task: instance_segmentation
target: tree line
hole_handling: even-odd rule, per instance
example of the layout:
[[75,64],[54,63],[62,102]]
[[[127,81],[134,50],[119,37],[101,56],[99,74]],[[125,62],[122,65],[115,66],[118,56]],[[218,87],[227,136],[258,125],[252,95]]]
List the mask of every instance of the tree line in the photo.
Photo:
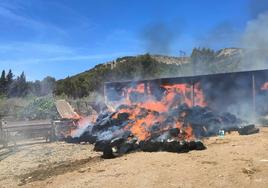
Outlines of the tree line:
[[157,61],[148,54],[144,54],[146,55],[119,58],[112,63],[102,64],[97,65],[92,69],[78,75],[57,81],[57,85],[54,94],[59,95],[66,94],[68,97],[79,98],[87,96],[92,92],[103,93],[104,83],[107,82],[116,81],[144,79],[150,79],[169,76],[174,75],[190,74],[189,69],[188,71],[186,67],[190,68],[187,64],[183,70],[181,66],[174,64],[168,64],[162,63]]
[[43,80],[39,81],[40,80],[32,81],[28,81],[27,82],[25,73],[23,72],[18,76],[16,78],[12,71],[13,70],[9,70],[7,74],[5,70],[2,70],[1,76],[0,79],[0,94],[1,96],[5,96],[9,98],[14,97],[24,97],[28,95],[40,96],[44,96],[53,93],[53,91],[56,85],[56,79],[52,77],[45,77]]

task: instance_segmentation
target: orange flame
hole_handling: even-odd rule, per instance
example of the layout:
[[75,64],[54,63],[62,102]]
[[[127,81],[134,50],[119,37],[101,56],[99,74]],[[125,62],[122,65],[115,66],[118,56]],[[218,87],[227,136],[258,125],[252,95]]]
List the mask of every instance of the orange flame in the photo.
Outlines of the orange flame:
[[262,85],[261,90],[268,90],[268,82],[266,82]]
[[[164,128],[159,127],[160,131],[164,131],[170,128],[179,128],[185,135],[184,139],[189,140],[194,138],[193,134],[193,130],[191,125],[184,125],[183,121],[185,116],[185,112],[181,114],[177,117],[172,120],[171,124],[166,123],[165,121],[167,118],[170,111],[177,106],[182,104],[186,104],[191,107],[191,106],[196,105],[203,107],[207,105],[205,101],[204,95],[199,83],[193,87],[188,84],[168,84],[160,86],[164,89],[163,96],[157,100],[153,93],[150,89],[149,85],[142,83],[130,88],[125,88],[123,96],[124,100],[119,104],[124,104],[129,106],[131,108],[124,108],[118,111],[112,118],[117,118],[118,114],[126,112],[130,115],[129,118],[130,122],[127,126],[126,129],[130,130],[139,140],[145,140],[149,138],[151,134],[150,128],[151,129],[153,125],[165,124]],[[133,93],[138,95],[138,100],[131,100],[131,96]]]
[[70,136],[75,137],[79,134],[79,131],[85,128],[90,124],[93,124],[96,120],[97,116],[96,118],[96,115],[92,115],[90,116],[82,117],[81,115],[80,119],[76,122],[74,123],[75,125],[75,129],[72,129],[70,132]]

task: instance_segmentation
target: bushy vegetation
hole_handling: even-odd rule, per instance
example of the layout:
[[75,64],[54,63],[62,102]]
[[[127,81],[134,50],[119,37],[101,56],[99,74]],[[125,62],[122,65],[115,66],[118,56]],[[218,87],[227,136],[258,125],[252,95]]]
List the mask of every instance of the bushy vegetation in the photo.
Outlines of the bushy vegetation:
[[29,97],[12,98],[8,98],[4,97],[0,98],[0,118],[3,118],[2,117],[14,120],[16,119],[19,120],[24,120],[45,119],[54,119],[58,117],[58,114],[55,106],[54,99],[52,96],[39,97],[27,96]]
[[22,120],[22,118],[30,120],[39,119],[54,119],[58,118],[58,114],[57,111],[53,97],[47,96],[45,97],[38,97],[34,99],[26,106],[22,109],[20,110],[19,115]]
[[8,117],[17,118],[19,117],[19,113],[24,107],[28,105],[31,99],[24,97],[26,98],[11,98],[3,97],[4,96],[0,97],[0,118],[4,117]]

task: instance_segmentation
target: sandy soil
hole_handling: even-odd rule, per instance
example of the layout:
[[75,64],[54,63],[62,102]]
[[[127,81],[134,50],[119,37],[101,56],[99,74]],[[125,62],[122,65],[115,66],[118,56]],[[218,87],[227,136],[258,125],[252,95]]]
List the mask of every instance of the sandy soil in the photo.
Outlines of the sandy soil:
[[0,159],[0,187],[62,187],[66,188],[71,187],[148,187],[223,187],[268,187],[268,128],[262,128],[259,134],[244,136],[239,136],[236,132],[222,138],[214,137],[204,141],[207,146],[207,150],[201,151],[192,151],[188,153],[180,154],[162,152],[150,153],[138,152],[129,154],[115,159],[106,160],[100,159],[100,154],[92,151],[93,147],[90,145],[78,145],[62,143],[58,143],[26,145],[19,147],[8,156]]

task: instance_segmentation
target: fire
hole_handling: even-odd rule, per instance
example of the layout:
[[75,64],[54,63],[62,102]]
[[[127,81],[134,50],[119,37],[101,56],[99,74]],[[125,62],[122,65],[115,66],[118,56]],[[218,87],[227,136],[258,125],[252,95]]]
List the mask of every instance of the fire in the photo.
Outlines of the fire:
[[89,124],[93,124],[96,120],[96,115],[93,115],[89,116],[85,116],[87,117],[80,116],[80,119],[74,123],[75,129],[70,130],[70,136],[75,137],[80,136],[82,132],[83,132],[85,128],[86,129]]
[[266,82],[261,86],[261,90],[268,90],[268,82]]
[[151,134],[159,132],[160,133],[167,130],[171,128],[179,128],[182,133],[184,140],[189,140],[194,139],[192,125],[184,124],[184,117],[186,116],[186,112],[181,112],[183,113],[175,115],[170,115],[173,109],[180,105],[184,104],[190,107],[195,106],[199,106],[203,107],[206,106],[205,98],[202,90],[199,83],[195,84],[195,87],[193,87],[189,84],[168,84],[160,86],[162,92],[159,93],[160,97],[156,97],[154,91],[149,85],[142,83],[132,87],[124,89],[123,97],[123,101],[120,102],[121,108],[114,114],[113,118],[116,119],[118,118],[119,114],[125,113],[129,114],[129,120],[128,125],[124,128],[130,131],[140,140],[145,140],[150,138]]
[[207,103],[206,103],[204,95],[202,90],[201,89],[200,83],[197,83],[195,87],[197,88],[194,90],[194,92],[195,104],[199,106],[203,107],[207,106]]

